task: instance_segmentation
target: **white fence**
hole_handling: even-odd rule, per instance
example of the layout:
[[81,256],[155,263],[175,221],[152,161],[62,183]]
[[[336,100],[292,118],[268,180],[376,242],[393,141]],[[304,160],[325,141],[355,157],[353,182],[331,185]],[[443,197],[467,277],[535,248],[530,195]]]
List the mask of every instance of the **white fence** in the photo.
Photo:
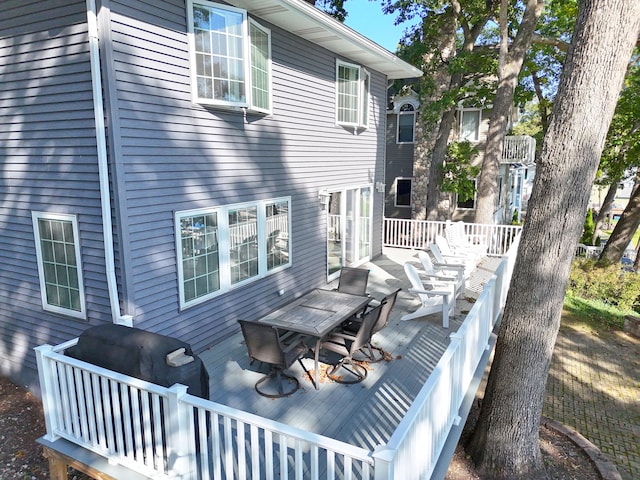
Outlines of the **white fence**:
[[373,452],[187,394],[185,386],[162,387],[89,364],[64,355],[64,350],[74,345],[78,339],[56,346],[44,345],[36,348],[47,433],[45,438],[51,442],[63,438],[108,458],[110,462],[120,464],[153,478],[190,479],[318,479],[408,480],[430,478],[452,426],[460,421],[459,410],[505,302],[518,245],[517,237],[511,240],[508,253],[467,316],[459,330],[451,336],[451,343],[389,441]]
[[45,345],[36,348],[47,432],[45,438],[51,442],[63,438],[106,457],[111,461],[153,478],[210,479],[232,478],[273,479],[323,479],[352,478],[373,479],[373,461],[370,451],[187,394],[185,386],[162,387],[89,364],[64,355],[63,351],[76,343],[77,339],[54,347]]
[[[421,249],[435,242],[435,237],[439,235],[444,236],[444,232],[449,222],[384,218],[384,246],[392,247]],[[521,226],[512,225],[479,224],[473,223],[464,223],[465,233],[468,237],[488,246],[488,255],[501,256],[505,254],[522,228]]]
[[430,478],[452,427],[460,421],[459,414],[461,405],[485,350],[489,344],[490,335],[503,310],[516,257],[519,240],[518,236],[489,282],[484,285],[482,292],[458,331],[451,335],[451,342],[386,446],[378,449],[374,454],[376,461],[376,480],[413,480]]

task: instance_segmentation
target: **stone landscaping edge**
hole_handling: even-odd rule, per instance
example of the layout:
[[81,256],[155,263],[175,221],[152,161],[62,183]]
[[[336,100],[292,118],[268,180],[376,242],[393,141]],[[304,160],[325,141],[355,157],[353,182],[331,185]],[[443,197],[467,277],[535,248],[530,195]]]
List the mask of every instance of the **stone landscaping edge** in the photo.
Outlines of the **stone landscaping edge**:
[[595,466],[604,480],[623,480],[616,467],[597,447],[578,432],[572,428],[546,417],[542,417],[541,423],[545,426],[554,430],[559,433],[564,435],[584,451]]

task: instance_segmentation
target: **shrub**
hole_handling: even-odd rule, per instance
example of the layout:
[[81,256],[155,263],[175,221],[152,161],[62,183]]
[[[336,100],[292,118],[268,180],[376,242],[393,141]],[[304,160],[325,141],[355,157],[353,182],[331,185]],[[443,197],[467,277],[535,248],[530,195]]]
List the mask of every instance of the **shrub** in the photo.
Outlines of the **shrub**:
[[597,265],[595,259],[576,259],[572,266],[567,292],[571,296],[600,301],[607,305],[611,305],[625,312],[635,311],[640,313],[640,274],[622,271],[619,265],[611,265],[605,266]]
[[580,242],[586,245],[593,245],[593,238],[595,227],[593,216],[593,211],[589,208],[586,215],[583,228],[583,232],[581,237]]

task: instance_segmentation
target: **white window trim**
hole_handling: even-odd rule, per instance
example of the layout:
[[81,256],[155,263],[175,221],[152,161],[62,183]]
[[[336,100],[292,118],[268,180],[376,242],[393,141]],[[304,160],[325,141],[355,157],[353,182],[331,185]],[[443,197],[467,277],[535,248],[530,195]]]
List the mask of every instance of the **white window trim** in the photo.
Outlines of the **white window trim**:
[[[174,212],[175,243],[177,258],[179,298],[180,309],[183,310],[200,304],[230,291],[266,277],[292,266],[291,231],[289,233],[289,255],[288,262],[271,269],[267,269],[266,232],[266,206],[270,204],[287,202],[289,206],[287,214],[287,220],[290,231],[291,229],[291,196],[271,199],[233,204],[215,207],[208,207]],[[218,219],[218,239],[220,286],[219,290],[185,302],[183,261],[180,219],[184,217],[203,215],[217,213]],[[230,259],[230,249],[228,215],[229,211],[248,207],[257,207],[258,267],[258,274],[234,284],[231,282]]]
[[[32,211],[32,218],[34,234],[36,254],[42,304],[44,310],[80,319],[86,320],[86,308],[81,256],[80,252],[78,223],[76,215],[64,214],[57,214],[45,212]],[[79,292],[80,306],[80,310],[78,311],[54,305],[48,303],[46,291],[46,283],[44,271],[44,265],[41,244],[40,230],[38,222],[41,219],[63,221],[68,221],[72,223],[74,239],[74,247],[77,263],[77,277]]]
[[[480,141],[480,133],[482,122],[482,108],[460,108],[459,129],[459,133],[458,137],[461,142],[467,140],[470,142],[475,143]],[[478,126],[476,132],[475,139],[466,139],[462,137],[463,120],[464,112],[475,112],[479,112],[478,119]]]
[[477,206],[477,179],[474,179],[474,191],[473,202],[473,206],[472,208],[460,207],[458,205],[458,196],[456,192],[455,201],[455,209],[461,211],[471,211],[476,210]]
[[[413,205],[413,187],[414,182],[412,177],[396,177],[395,182],[394,206],[394,207],[399,208],[411,208]],[[410,200],[409,205],[402,205],[398,204],[397,200],[398,196],[398,180],[406,180],[410,181]]]
[[[265,109],[257,106],[254,104],[253,93],[253,85],[252,68],[251,55],[249,55],[249,67],[251,74],[249,77],[248,88],[248,94],[252,112],[253,111],[269,114],[272,114],[273,102],[273,93],[272,70],[272,53],[271,34],[271,30],[263,26],[252,18],[249,18],[249,24],[264,32],[268,38],[268,80],[269,108]],[[251,43],[250,28],[249,31],[249,49],[251,49]]]
[[[192,99],[193,103],[227,107],[246,108],[250,107],[251,98],[250,41],[248,27],[247,11],[224,4],[217,3],[206,0],[187,0],[187,31],[189,44],[191,79]],[[218,9],[231,11],[242,14],[243,18],[242,30],[243,38],[244,79],[245,83],[245,102],[233,102],[199,97],[198,92],[196,62],[196,57],[193,10],[195,4]]]
[[[402,111],[400,107],[397,114],[396,129],[396,144],[415,144],[415,137],[416,115],[415,106],[413,111]],[[399,137],[400,131],[400,116],[408,116],[413,115],[412,130],[412,140],[408,142],[402,142]],[[408,104],[413,106],[411,102],[407,102],[404,104]]]
[[[363,66],[336,59],[335,80],[335,89],[336,93],[335,100],[335,116],[337,125],[346,126],[357,128],[368,128],[371,108],[370,105],[370,83],[371,75]],[[339,115],[339,99],[340,95],[339,86],[339,69],[341,66],[351,68],[358,69],[359,73],[358,87],[357,118],[357,122],[345,122],[340,120]],[[366,83],[367,88],[364,87]]]

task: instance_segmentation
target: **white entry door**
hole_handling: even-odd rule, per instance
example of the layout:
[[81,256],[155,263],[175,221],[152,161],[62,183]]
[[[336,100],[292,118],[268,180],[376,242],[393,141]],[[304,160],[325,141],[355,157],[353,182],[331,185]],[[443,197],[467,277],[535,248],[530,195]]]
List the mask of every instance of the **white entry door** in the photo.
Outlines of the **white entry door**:
[[337,277],[342,266],[356,266],[369,260],[371,255],[372,199],[372,187],[369,185],[330,192],[330,199],[327,211],[328,240],[327,251],[327,273],[329,281]]

